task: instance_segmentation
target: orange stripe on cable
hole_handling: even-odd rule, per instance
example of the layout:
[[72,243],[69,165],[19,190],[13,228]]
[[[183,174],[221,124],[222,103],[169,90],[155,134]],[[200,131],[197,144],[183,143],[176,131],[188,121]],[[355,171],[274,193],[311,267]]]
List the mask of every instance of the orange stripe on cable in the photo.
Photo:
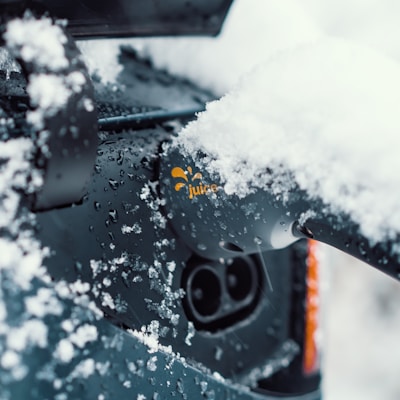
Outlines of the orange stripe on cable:
[[319,296],[319,265],[317,255],[318,242],[309,239],[308,244],[307,271],[306,283],[307,287],[305,317],[305,336],[303,366],[304,374],[311,374],[318,371],[319,367],[319,353],[316,338],[319,322],[319,305],[320,301]]

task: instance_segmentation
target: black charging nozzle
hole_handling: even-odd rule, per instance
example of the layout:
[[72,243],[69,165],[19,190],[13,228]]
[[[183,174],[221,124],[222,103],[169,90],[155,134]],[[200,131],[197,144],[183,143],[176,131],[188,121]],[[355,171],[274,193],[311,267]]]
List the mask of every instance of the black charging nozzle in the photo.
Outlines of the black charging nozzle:
[[166,202],[166,211],[173,229],[179,238],[196,253],[202,257],[213,260],[251,254],[285,247],[302,238],[314,239],[328,244],[356,257],[391,276],[400,279],[400,267],[399,256],[396,250],[396,240],[388,240],[382,243],[373,243],[361,234],[360,228],[349,216],[330,212],[328,205],[317,199],[311,199],[306,193],[295,186],[284,195],[279,195],[268,189],[254,189],[245,197],[225,193],[223,182],[219,181],[218,174],[211,175],[203,168],[199,168],[194,158],[182,154],[178,148],[171,147],[161,158],[161,192]]

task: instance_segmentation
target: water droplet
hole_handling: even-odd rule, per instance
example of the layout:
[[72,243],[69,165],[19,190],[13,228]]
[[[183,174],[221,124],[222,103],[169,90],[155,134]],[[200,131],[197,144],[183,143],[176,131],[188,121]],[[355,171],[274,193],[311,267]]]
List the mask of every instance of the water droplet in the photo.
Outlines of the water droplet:
[[180,379],[178,379],[176,384],[176,388],[178,393],[183,394],[184,392],[184,388],[183,381]]
[[314,238],[314,234],[313,233],[310,229],[305,226],[300,224],[301,223],[296,223],[295,226],[295,228],[299,233],[307,238],[311,238],[310,239]]
[[214,357],[216,361],[220,361],[222,358],[223,353],[223,349],[221,347],[217,346],[216,348],[215,346],[215,350]]
[[117,181],[113,179],[109,179],[109,181],[108,181],[110,186],[113,190],[117,190],[119,186],[119,185],[118,181]]
[[193,297],[195,300],[200,301],[204,299],[204,293],[202,289],[200,288],[196,288],[193,292]]
[[276,333],[276,329],[273,327],[271,326],[267,328],[266,333],[269,336],[275,337],[277,332]]
[[213,390],[209,390],[204,393],[204,397],[208,400],[215,400],[216,396],[215,395],[215,391]]
[[83,271],[82,270],[82,266],[83,267],[81,263],[78,261],[76,261],[74,266],[76,271],[79,272]]
[[[155,377],[150,377],[148,380],[151,385],[154,386],[156,385],[157,381]],[[155,398],[153,395],[153,399]]]
[[232,289],[236,288],[237,287],[239,282],[237,276],[232,274],[228,274],[227,277],[227,283],[229,288]]
[[147,361],[146,366],[149,371],[153,372],[157,370],[157,356],[153,356]]
[[197,247],[200,251],[204,251],[207,250],[207,246],[205,244],[201,243],[200,242],[197,246]]
[[254,243],[259,246],[263,243],[262,239],[260,237],[256,236],[254,239]]
[[94,207],[96,211],[99,211],[101,208],[101,203],[97,202],[96,200],[94,203]]
[[205,393],[207,390],[208,386],[208,382],[204,381],[201,381],[200,383],[201,393],[204,394],[205,394]]
[[124,158],[124,154],[122,150],[118,152],[117,164],[120,165],[122,165]]
[[365,244],[364,243],[360,243],[358,246],[358,249],[361,255],[364,256],[368,253],[367,252],[365,248]]
[[113,209],[109,211],[109,215],[111,220],[111,222],[116,223],[117,223],[118,219],[118,214],[117,210]]
[[101,171],[101,166],[97,164],[94,166],[94,168],[95,172],[99,174]]
[[236,343],[235,345],[235,349],[237,352],[241,352],[242,350],[243,349],[241,344],[240,343]]
[[126,378],[124,373],[123,372],[119,372],[117,375],[119,381],[122,383],[124,382]]

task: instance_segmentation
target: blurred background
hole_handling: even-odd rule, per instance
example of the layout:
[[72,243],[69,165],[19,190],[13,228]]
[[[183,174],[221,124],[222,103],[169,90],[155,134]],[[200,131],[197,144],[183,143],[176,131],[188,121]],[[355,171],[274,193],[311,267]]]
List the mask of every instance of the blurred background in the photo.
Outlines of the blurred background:
[[322,252],[321,277],[326,290],[323,306],[323,323],[324,331],[322,341],[323,350],[324,392],[326,400],[376,400],[380,399],[395,400],[400,399],[400,381],[397,376],[400,366],[400,347],[398,341],[400,333],[400,283],[384,275],[380,272],[361,262],[334,249],[323,246]]

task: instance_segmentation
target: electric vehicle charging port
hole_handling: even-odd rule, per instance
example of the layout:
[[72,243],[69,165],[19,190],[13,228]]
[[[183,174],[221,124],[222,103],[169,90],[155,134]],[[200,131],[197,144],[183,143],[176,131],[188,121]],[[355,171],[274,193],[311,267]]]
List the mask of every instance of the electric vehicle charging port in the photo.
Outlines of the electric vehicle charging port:
[[182,277],[182,287],[185,291],[186,295],[183,300],[183,304],[187,317],[194,325],[196,329],[213,332],[225,329],[238,323],[250,317],[255,310],[259,302],[263,281],[260,267],[255,259],[251,257],[237,257],[232,259],[220,261],[212,261],[195,257],[189,261]]

